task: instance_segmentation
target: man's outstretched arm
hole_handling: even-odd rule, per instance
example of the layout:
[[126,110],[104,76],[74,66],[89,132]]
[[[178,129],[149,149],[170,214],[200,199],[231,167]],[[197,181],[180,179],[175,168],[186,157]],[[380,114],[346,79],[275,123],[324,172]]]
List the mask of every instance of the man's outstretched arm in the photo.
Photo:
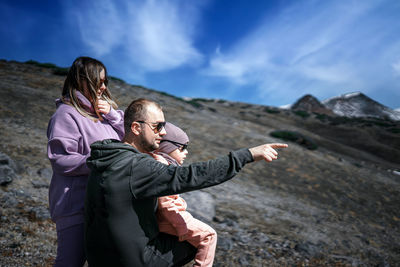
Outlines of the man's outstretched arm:
[[274,149],[287,147],[287,144],[267,144],[247,149],[242,149],[233,151],[228,155],[204,162],[197,162],[184,167],[171,166],[167,166],[149,158],[144,158],[139,162],[137,162],[132,170],[132,178],[130,182],[131,191],[137,199],[141,198],[156,197],[181,193],[208,187],[219,184],[230,179],[238,173],[246,163],[263,159],[268,162],[277,159],[278,152]]

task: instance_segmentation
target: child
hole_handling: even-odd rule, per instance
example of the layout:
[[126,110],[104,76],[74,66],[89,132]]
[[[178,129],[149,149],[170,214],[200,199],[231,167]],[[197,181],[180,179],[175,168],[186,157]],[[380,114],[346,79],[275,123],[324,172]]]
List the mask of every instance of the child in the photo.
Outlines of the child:
[[[187,241],[198,249],[195,259],[195,266],[212,266],[215,254],[217,239],[217,235],[214,229],[208,225],[192,217],[190,213],[186,211],[187,204],[184,199],[177,195],[172,195],[158,198],[158,206],[157,217],[160,231],[172,235],[178,236],[180,241]],[[185,158],[188,153],[187,146],[189,139],[184,131],[171,123],[167,122],[165,126],[166,134],[163,138],[157,151],[155,157],[157,160],[166,164],[182,165]]]

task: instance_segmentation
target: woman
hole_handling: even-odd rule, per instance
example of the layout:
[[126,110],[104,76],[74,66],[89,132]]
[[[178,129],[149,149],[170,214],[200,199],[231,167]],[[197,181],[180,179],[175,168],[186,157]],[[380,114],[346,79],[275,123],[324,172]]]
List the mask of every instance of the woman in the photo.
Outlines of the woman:
[[117,106],[113,100],[107,88],[107,71],[103,63],[95,59],[87,57],[79,57],[73,63],[65,80],[61,99],[56,100],[57,110],[49,121],[47,133],[48,141],[48,157],[52,166],[53,174],[49,190],[49,198],[50,212],[52,219],[56,224],[58,244],[55,266],[83,266],[86,259],[84,251],[84,200],[89,170],[86,164],[86,160],[90,154],[90,146],[93,142],[109,138],[121,140],[124,134],[123,119],[123,111],[115,110]]

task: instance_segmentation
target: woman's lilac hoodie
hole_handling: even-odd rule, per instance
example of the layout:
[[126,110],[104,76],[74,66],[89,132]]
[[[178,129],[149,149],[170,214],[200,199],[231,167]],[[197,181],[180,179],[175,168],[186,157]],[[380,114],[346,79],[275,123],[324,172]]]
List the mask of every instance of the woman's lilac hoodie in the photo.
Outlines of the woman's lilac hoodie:
[[[105,120],[96,122],[82,115],[72,106],[62,103],[60,99],[56,100],[57,110],[51,118],[48,125],[47,134],[48,140],[47,153],[53,169],[53,174],[49,190],[49,198],[50,212],[52,220],[56,222],[57,228],[59,230],[84,222],[84,203],[86,187],[89,173],[89,169],[86,164],[86,160],[90,155],[90,146],[93,142],[105,139],[114,139],[121,140],[124,134],[123,119],[123,111],[111,109],[107,115],[102,115]],[[77,95],[82,104],[87,111],[94,113],[93,108],[88,99],[84,97],[81,93],[77,91]]]

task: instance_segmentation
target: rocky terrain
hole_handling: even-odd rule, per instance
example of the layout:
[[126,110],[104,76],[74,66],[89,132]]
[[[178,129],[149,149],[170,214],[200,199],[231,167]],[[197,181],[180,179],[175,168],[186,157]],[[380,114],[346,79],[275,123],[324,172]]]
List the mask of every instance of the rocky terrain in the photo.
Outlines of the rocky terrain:
[[[127,84],[113,77],[110,83],[111,91],[123,110],[133,98],[146,97],[158,101],[163,107],[167,119],[186,130],[190,138],[189,156],[186,163],[207,160],[226,153],[233,149],[252,146],[268,142],[282,142],[280,138],[295,137],[288,140],[289,148],[280,151],[280,160],[268,164],[260,162],[249,165],[234,179],[221,185],[184,196],[195,215],[206,221],[218,231],[218,245],[214,266],[400,266],[400,122],[379,118],[357,118],[339,117],[328,112],[320,113],[301,109],[310,105],[298,105],[296,110],[285,110],[273,107],[221,100],[193,99],[182,99],[161,92]],[[0,266],[51,266],[56,254],[56,237],[55,226],[49,218],[47,196],[51,175],[51,168],[46,156],[46,130],[48,121],[55,109],[54,100],[59,97],[64,79],[65,70],[50,64],[8,62],[3,60],[0,64],[0,95],[2,102],[0,106]],[[271,132],[285,133],[272,138]],[[312,143],[312,147],[303,144]]]

